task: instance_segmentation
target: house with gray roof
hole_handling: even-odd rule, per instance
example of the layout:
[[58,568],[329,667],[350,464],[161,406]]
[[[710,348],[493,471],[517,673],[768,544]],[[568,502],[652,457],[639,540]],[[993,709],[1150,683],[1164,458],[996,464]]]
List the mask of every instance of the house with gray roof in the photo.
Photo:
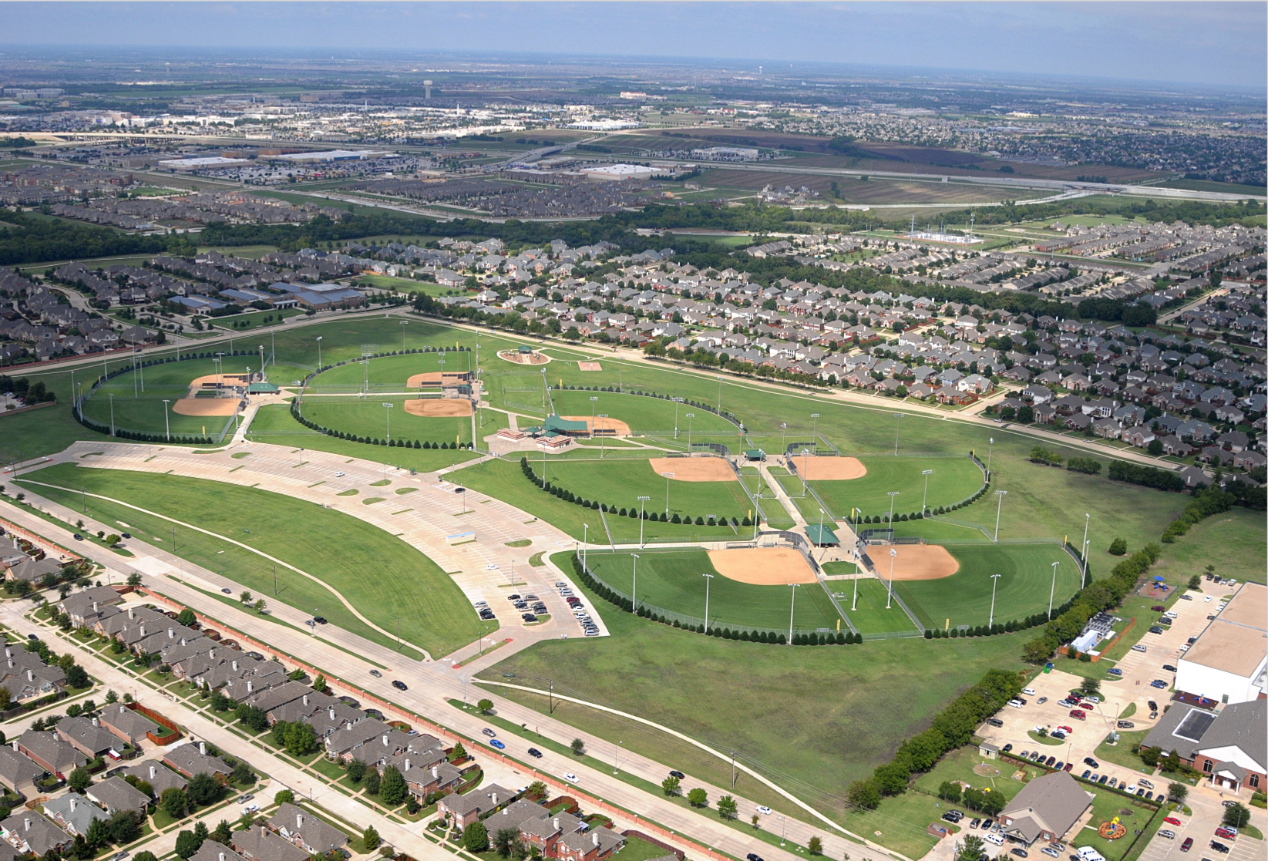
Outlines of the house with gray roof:
[[342,831],[328,824],[315,815],[289,803],[283,803],[267,825],[284,839],[303,849],[311,855],[323,855],[347,845],[348,837]]
[[309,861],[310,855],[303,849],[289,842],[263,826],[257,826],[246,830],[233,832],[232,839],[232,847],[247,861]]
[[1062,840],[1092,803],[1094,795],[1088,792],[1068,773],[1060,771],[1034,778],[1017,794],[1001,813],[999,818],[1004,827],[1005,835],[1029,846],[1040,839],[1050,842]]
[[465,794],[451,794],[440,800],[437,805],[437,814],[440,819],[449,822],[452,826],[464,829],[482,816],[497,811],[499,807],[512,801],[518,793],[495,784],[491,784],[473,790]]
[[117,775],[89,787],[85,796],[111,814],[124,810],[134,811],[144,816],[151,798]]
[[197,852],[191,857],[189,861],[247,861],[244,857],[235,852],[230,847],[209,839],[204,841]]
[[44,814],[50,818],[64,830],[74,836],[79,835],[86,836],[89,828],[94,820],[106,821],[110,818],[103,810],[91,803],[84,797],[74,792],[69,792],[44,803]]
[[0,746],[0,783],[25,798],[32,798],[40,793],[34,783],[48,774],[48,770],[17,750],[17,741],[11,746]]
[[115,735],[102,727],[98,718],[76,718],[65,718],[58,723],[55,729],[58,737],[89,758],[109,756],[115,759],[119,759],[124,746],[123,742]]
[[221,759],[207,754],[206,742],[188,743],[167,752],[161,762],[175,769],[184,777],[191,778],[198,773],[221,774],[229,775],[233,772]]
[[154,798],[160,798],[165,789],[174,788],[184,789],[188,782],[181,774],[155,760],[147,759],[123,771],[124,775],[134,777],[151,785]]
[[60,852],[73,843],[73,837],[61,829],[52,821],[36,811],[22,809],[0,823],[0,835],[15,849],[22,854],[33,853],[39,857],[50,851]]
[[[104,707],[99,720],[100,727],[114,735],[125,743],[137,746],[147,738],[147,733],[154,732],[159,729],[159,724],[142,714],[120,703]],[[166,732],[155,734],[166,735]]]
[[78,750],[62,740],[54,732],[40,731],[27,729],[16,742],[16,750],[32,760],[60,779],[65,779],[70,772],[88,762],[88,758]]

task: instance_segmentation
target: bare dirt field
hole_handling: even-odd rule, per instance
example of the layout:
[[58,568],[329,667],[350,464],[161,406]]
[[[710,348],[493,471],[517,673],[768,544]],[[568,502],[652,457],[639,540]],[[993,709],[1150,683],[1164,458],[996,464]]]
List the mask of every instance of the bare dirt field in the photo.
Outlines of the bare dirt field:
[[782,547],[778,548],[765,548],[714,550],[707,551],[710,561],[721,575],[736,581],[753,585],[781,585],[811,583],[817,582],[815,576],[802,554],[793,548]]
[[863,477],[867,471],[865,466],[857,459],[852,457],[814,456],[807,458],[795,457],[794,463],[799,475],[809,481],[851,480]]
[[602,371],[601,363],[596,362],[578,362],[578,370],[584,372],[595,372]]
[[172,406],[172,411],[180,415],[193,416],[230,416],[235,413],[239,402],[237,398],[183,398],[175,401]]
[[551,361],[550,358],[540,353],[534,352],[527,354],[522,354],[517,351],[505,350],[497,353],[498,357],[506,361],[517,364],[528,365],[543,365]]
[[411,415],[427,417],[464,417],[472,415],[472,404],[469,400],[458,398],[451,399],[413,399],[404,401],[404,410]]
[[[892,549],[897,552],[893,569],[893,579],[911,581],[941,579],[955,574],[959,569],[959,563],[942,545],[893,545]],[[882,579],[888,578],[890,546],[869,547],[868,554],[872,559],[876,567],[878,577]]]
[[617,436],[631,436],[631,430],[626,422],[610,418],[583,416],[560,416],[560,418],[568,421],[585,422],[592,435],[595,430],[608,430]]
[[728,463],[720,457],[693,457],[689,458],[653,458],[648,461],[651,466],[659,475],[668,472],[674,473],[674,480],[693,482],[705,482],[738,481],[737,476]]

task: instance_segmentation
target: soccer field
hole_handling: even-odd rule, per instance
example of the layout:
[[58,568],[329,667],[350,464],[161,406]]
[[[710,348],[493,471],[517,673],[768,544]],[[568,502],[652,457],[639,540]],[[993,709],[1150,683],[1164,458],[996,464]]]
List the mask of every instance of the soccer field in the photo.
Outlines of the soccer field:
[[[572,458],[546,462],[546,481],[584,497],[619,508],[639,508],[638,496],[648,496],[645,510],[657,513],[667,510],[670,517],[674,515],[708,518],[710,514],[743,521],[753,507],[738,481],[716,481],[704,482],[667,479],[658,474],[646,459],[592,460],[579,461]],[[530,458],[530,464],[540,477],[542,470],[541,461]]]
[[[993,574],[1001,574],[996,590],[994,619],[999,624],[1047,611],[1053,580],[1052,562],[1058,562],[1053,606],[1059,606],[1080,588],[1080,572],[1073,558],[1058,544],[948,545],[948,550],[960,564],[960,569],[951,576],[935,580],[895,582],[895,590],[928,628],[945,628],[949,620],[950,626],[987,624],[990,617]],[[883,565],[877,569],[884,576]]]
[[[763,629],[787,635],[792,611],[795,631],[806,632],[821,629],[836,631],[839,615],[819,583],[801,584],[796,591],[794,611],[791,586],[758,586],[739,582],[718,574],[705,551],[701,550],[641,552],[637,561],[637,598],[641,606],[658,608],[684,614],[703,620],[708,582],[709,628]],[[612,587],[628,595],[634,590],[634,558],[628,553],[617,554],[592,552],[587,559],[592,571]],[[707,582],[704,574],[716,575]],[[849,632],[842,621],[840,630]]]
[[[828,504],[834,514],[844,519],[853,507],[859,508],[864,516],[878,517],[890,511],[889,491],[898,491],[893,508],[895,516],[919,512],[925,497],[925,470],[933,470],[928,479],[928,507],[932,509],[960,502],[975,493],[983,484],[982,472],[965,454],[961,457],[943,457],[935,458],[868,456],[859,459],[867,469],[866,476],[846,481],[811,481],[810,485]],[[800,478],[785,479],[784,486],[791,492],[800,490]],[[801,459],[794,459],[794,465],[801,467]]]
[[318,611],[340,627],[394,648],[396,642],[366,626],[318,583],[282,567],[277,568],[278,595],[273,594],[273,565],[258,555],[226,542],[106,500],[80,496],[79,489],[150,510],[245,544],[284,561],[318,578],[345,597],[360,613],[384,630],[395,631],[399,616],[401,638],[427,649],[437,658],[479,637],[481,624],[457,585],[430,559],[400,539],[348,515],[279,494],[205,480],[166,475],[76,467],[63,464],[24,474],[23,478],[69,489],[62,490],[31,484],[27,490],[82,510],[86,503],[87,514],[150,543],[169,546],[175,528],[176,554],[233,580],[267,600],[287,604],[308,614]]

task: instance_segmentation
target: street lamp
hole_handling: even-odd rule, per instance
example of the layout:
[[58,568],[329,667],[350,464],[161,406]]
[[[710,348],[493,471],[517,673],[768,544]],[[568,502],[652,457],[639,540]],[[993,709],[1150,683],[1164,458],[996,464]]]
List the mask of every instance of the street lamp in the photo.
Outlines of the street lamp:
[[929,477],[933,472],[930,468],[921,472],[925,476],[924,493],[922,501],[922,515],[927,509],[927,489]]
[[897,554],[896,550],[891,546],[890,551],[891,565],[887,595],[887,603],[886,608],[887,610],[891,608],[892,595],[893,589],[893,572]]
[[702,575],[706,580],[706,598],[704,622],[705,633],[708,632],[709,600],[709,592],[710,582],[715,575],[706,573]]
[[390,443],[390,410],[394,405],[390,402],[383,402],[382,405],[385,409],[386,433],[386,438]]
[[893,528],[893,518],[894,498],[901,493],[896,491],[887,492],[887,495],[890,497],[891,503],[887,523],[892,534]]
[[165,426],[166,440],[170,443],[170,418],[168,408],[170,401],[169,399],[162,399],[165,406]]
[[1048,620],[1051,621],[1051,617],[1055,592],[1055,582],[1059,561],[1055,561],[1052,563],[1053,573],[1052,584],[1050,592],[1050,600],[1048,614]]
[[646,496],[639,496],[637,498],[640,503],[640,538],[639,545],[641,549],[643,545],[644,527],[644,505],[646,501],[649,501],[650,497]]
[[993,582],[992,587],[992,600],[990,613],[988,621],[988,631],[993,630],[993,614],[994,610],[997,581],[1002,575],[997,573],[997,574],[990,575]]
[[666,472],[662,473],[666,480],[666,496],[665,513],[668,517],[669,503],[669,481],[674,477],[674,473],[670,472]]
[[895,413],[894,416],[896,420],[895,448],[894,453],[896,457],[898,453],[899,435],[899,429],[900,425],[898,420],[901,420],[905,415],[901,413]]
[[798,584],[790,584],[792,588],[792,596],[790,606],[790,627],[788,640],[788,644],[791,645],[793,640],[793,630],[795,611],[795,593]]
[[638,554],[630,553],[634,560],[633,564],[632,587],[632,594],[631,598],[632,608],[631,612],[637,614],[637,601],[636,597],[637,593],[637,561],[639,558]]
[[1000,518],[1000,515],[1002,511],[1002,500],[1007,495],[1007,491],[1000,490],[995,492],[999,501],[997,509],[997,519],[995,528],[994,541],[996,544],[998,541],[998,534]]

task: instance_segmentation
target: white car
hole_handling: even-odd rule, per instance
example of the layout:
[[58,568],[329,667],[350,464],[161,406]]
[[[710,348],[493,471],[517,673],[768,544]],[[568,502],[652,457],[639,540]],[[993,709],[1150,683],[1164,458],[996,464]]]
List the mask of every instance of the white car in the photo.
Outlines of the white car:
[[1145,646],[1138,644],[1131,646],[1131,650],[1137,652],[1144,653],[1148,650]]
[[563,778],[571,783],[578,784],[579,782],[579,777],[572,773],[564,773]]
[[1028,687],[1024,689],[1023,693],[1029,696],[1034,696],[1036,692],[1033,688]]
[[760,805],[755,808],[758,812],[764,815],[772,815],[772,810],[769,806]]
[[1005,842],[1004,838],[1001,834],[994,832],[986,834],[983,838],[985,841],[997,846],[1002,846]]
[[1207,595],[1209,596],[1205,596],[1204,601],[1209,604],[1212,600],[1213,596]]
[[1135,794],[1138,788],[1136,784],[1132,784],[1126,787],[1125,791],[1132,794]]
[[1178,618],[1178,614],[1174,611],[1166,611],[1165,616],[1173,620]]
[[242,810],[242,815],[245,816],[253,814],[259,811],[259,805],[255,803],[244,806]]
[[345,476],[345,472],[341,471],[337,471],[335,474],[336,479],[337,478]]

